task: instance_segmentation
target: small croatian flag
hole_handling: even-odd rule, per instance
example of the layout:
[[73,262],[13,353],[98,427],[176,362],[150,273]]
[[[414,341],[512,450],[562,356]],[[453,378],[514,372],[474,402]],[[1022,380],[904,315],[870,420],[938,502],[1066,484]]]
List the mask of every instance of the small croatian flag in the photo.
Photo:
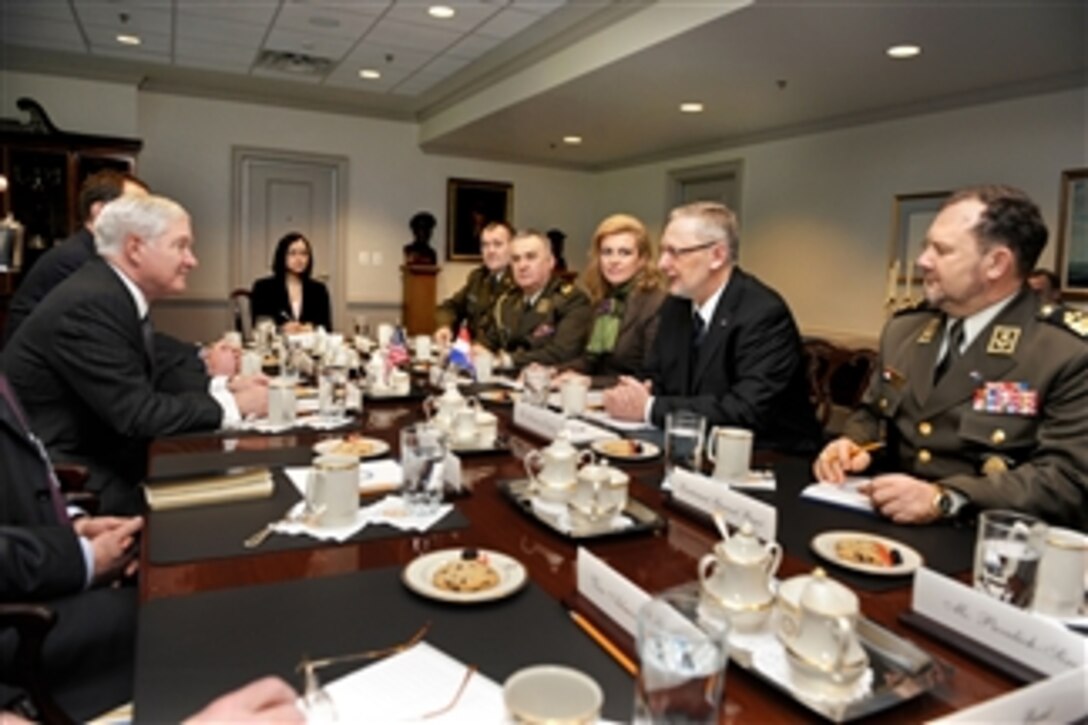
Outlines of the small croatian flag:
[[449,358],[449,364],[474,374],[474,367],[471,357],[471,341],[469,333],[466,326],[462,326],[457,338],[450,351]]

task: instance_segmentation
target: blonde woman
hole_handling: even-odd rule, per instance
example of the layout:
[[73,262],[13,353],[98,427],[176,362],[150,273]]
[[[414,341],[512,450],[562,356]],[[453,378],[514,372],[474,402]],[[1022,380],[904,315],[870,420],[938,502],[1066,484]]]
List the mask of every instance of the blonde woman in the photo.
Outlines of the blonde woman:
[[557,381],[576,375],[590,378],[594,388],[612,386],[620,375],[642,376],[644,363],[657,331],[657,313],[666,295],[661,274],[654,263],[654,253],[647,230],[641,221],[631,215],[615,214],[602,221],[593,235],[589,263],[583,275],[582,282],[591,299],[593,315],[589,340],[581,356],[571,364],[564,366],[565,371]]

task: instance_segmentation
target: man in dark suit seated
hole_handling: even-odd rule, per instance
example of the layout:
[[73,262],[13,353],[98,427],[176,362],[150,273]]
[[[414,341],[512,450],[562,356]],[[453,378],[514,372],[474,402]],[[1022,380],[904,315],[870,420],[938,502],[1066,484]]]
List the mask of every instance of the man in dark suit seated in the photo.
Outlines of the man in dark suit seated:
[[[70,519],[43,448],[25,425],[26,420],[4,376],[0,375],[0,588],[0,602],[34,602],[48,604],[58,615],[57,623],[45,641],[42,664],[58,703],[77,720],[94,716],[131,699],[137,593],[135,588],[110,586],[126,574],[134,573],[138,548],[135,541],[142,525],[141,518],[85,517]],[[13,663],[17,637],[13,631],[0,631],[0,710],[20,695],[12,685],[14,676]]]
[[89,261],[48,296],[22,326],[4,351],[3,367],[30,416],[32,428],[41,436],[55,461],[87,464],[92,470],[88,488],[100,494],[103,513],[135,512],[141,505],[137,484],[146,474],[147,443],[155,437],[234,424],[247,414],[263,414],[267,409],[267,387],[256,384],[232,390],[187,390],[170,394],[154,386],[154,335],[147,315],[150,302],[185,291],[187,274],[195,265],[189,216],[177,203],[161,197],[124,196],[108,204],[94,224],[100,258]]
[[661,305],[659,330],[646,363],[647,381],[626,377],[603,395],[607,413],[623,420],[644,420],[662,428],[668,412],[689,409],[705,416],[709,425],[737,426],[754,431],[756,447],[793,451],[812,451],[818,443],[820,432],[807,392],[799,332],[785,301],[774,291],[736,266],[739,241],[736,217],[726,206],[705,201],[673,209],[663,235],[659,266],[665,274],[671,296]]

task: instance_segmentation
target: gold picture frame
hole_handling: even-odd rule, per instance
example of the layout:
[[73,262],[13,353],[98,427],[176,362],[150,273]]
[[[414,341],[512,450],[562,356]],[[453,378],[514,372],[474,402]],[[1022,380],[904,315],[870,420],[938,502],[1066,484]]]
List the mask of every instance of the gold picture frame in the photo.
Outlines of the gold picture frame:
[[1088,299],[1088,168],[1062,171],[1059,216],[1059,232],[1057,236],[1056,271],[1060,281],[1063,299]]
[[921,251],[926,232],[947,198],[951,195],[950,191],[898,194],[894,198],[892,220],[892,232],[889,244],[889,268],[897,269],[896,284],[905,283],[911,271],[911,284],[920,283],[921,275],[915,268],[914,263]]
[[447,259],[455,261],[481,261],[480,233],[489,222],[502,221],[512,225],[513,199],[513,183],[466,179],[450,178],[447,185]]

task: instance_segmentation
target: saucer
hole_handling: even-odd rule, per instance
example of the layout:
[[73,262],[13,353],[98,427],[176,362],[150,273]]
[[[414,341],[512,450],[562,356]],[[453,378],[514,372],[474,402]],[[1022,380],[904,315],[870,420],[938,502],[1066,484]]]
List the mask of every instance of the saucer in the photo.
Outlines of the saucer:
[[661,451],[659,447],[652,443],[644,441],[631,439],[594,440],[590,445],[593,451],[614,460],[620,460],[639,461],[651,459],[659,455]]
[[[881,576],[900,576],[912,573],[922,565],[924,559],[916,550],[898,541],[869,533],[856,531],[829,531],[818,535],[811,542],[812,549],[821,557],[839,566],[859,572]],[[882,562],[874,561],[870,563],[842,555],[841,549],[853,549],[863,552],[856,556],[864,556],[871,552],[881,555],[894,552],[898,552],[899,562]]]
[[475,603],[491,601],[511,596],[525,586],[528,581],[527,569],[517,560],[500,552],[484,549],[477,549],[477,560],[485,562],[498,576],[498,581],[490,587],[477,591],[453,591],[435,584],[435,575],[446,565],[463,560],[464,548],[451,548],[428,553],[418,557],[408,564],[403,571],[402,580],[408,588],[427,598],[454,603]]
[[313,451],[318,454],[334,454],[353,455],[357,456],[362,460],[374,458],[388,454],[390,450],[389,444],[380,439],[358,436],[349,436],[345,438],[332,438],[320,441],[313,446]]

